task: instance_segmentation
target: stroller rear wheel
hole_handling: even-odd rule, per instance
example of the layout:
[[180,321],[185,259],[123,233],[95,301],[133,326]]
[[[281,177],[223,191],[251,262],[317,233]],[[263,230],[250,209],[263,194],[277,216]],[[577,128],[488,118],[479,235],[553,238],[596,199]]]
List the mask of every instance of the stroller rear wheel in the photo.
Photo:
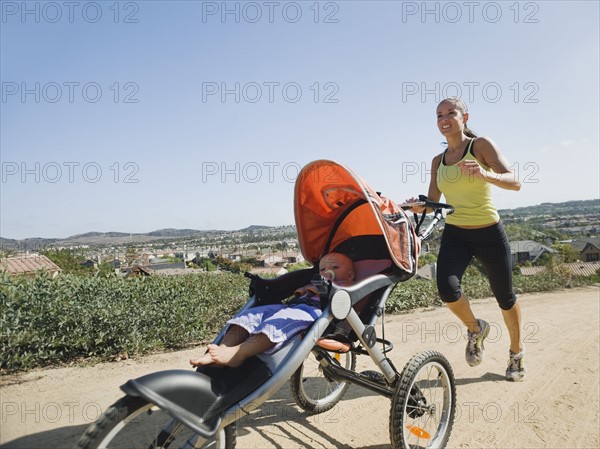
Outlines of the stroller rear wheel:
[[[193,443],[196,438],[196,434],[177,421],[172,419],[169,415],[144,399],[137,397],[125,396],[110,407],[95,423],[91,424],[76,445],[76,449],[86,449],[105,448],[109,449],[162,448],[185,448],[196,447]],[[218,432],[214,439],[208,441],[200,448],[223,449],[234,449],[236,444],[236,427],[234,422]]]
[[310,413],[318,414],[329,410],[335,406],[341,399],[349,386],[347,382],[335,380],[327,377],[327,370],[319,360],[321,358],[333,359],[332,363],[335,363],[349,370],[354,370],[356,365],[356,354],[352,351],[344,353],[329,353],[322,349],[314,349],[304,362],[293,375],[290,381],[292,394],[299,407]]
[[391,404],[390,423],[390,435],[393,449],[424,448],[442,448],[446,446],[452,428],[456,406],[456,393],[454,375],[448,360],[441,354],[435,351],[428,351],[417,354],[408,362],[400,376]]

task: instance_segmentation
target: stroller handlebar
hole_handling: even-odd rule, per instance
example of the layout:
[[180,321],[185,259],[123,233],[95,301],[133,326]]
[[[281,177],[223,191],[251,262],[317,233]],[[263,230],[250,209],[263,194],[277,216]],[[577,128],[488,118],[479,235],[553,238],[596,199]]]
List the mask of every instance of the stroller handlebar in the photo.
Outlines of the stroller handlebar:
[[439,210],[443,210],[444,217],[453,213],[455,208],[450,204],[430,201],[425,195],[419,195],[419,200],[417,201],[403,203],[397,205],[404,210],[408,210],[414,208],[412,207],[424,206],[425,210],[432,209],[436,212]]
[[439,208],[435,209],[433,219],[425,229],[418,232],[418,236],[423,240],[427,239],[432,233],[435,227],[438,223],[440,221],[444,218],[450,213],[452,213],[455,209],[451,209],[452,212],[449,212],[447,209]]
[[[454,212],[454,207],[449,204],[431,201],[424,195],[419,195],[419,199],[420,200],[397,205],[404,210],[408,210],[420,206],[424,207],[421,219],[419,221],[415,212],[415,219],[417,226],[416,230],[419,237],[423,240],[427,239],[430,236],[438,222]],[[420,227],[427,212],[427,209],[433,209],[433,218],[431,222],[424,230],[420,230]]]

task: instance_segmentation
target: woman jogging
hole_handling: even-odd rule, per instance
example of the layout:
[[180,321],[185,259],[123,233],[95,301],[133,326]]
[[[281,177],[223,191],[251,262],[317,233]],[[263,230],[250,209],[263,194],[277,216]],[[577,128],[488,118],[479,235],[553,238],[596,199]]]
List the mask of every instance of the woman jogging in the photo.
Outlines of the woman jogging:
[[[471,366],[480,365],[484,355],[484,341],[490,330],[489,324],[482,319],[476,319],[461,286],[462,277],[474,257],[482,264],[488,277],[492,291],[502,311],[503,318],[510,336],[509,362],[506,372],[507,380],[520,381],[526,376],[520,331],[521,327],[521,312],[512,284],[512,268],[509,243],[497,211],[492,201],[492,185],[505,189],[519,191],[521,186],[505,158],[492,140],[486,137],[477,137],[467,126],[469,115],[466,105],[460,98],[452,97],[442,101],[437,108],[437,124],[440,132],[447,140],[447,150],[433,158],[428,196],[431,201],[437,202],[443,194],[447,203],[454,206],[455,212],[447,217],[437,261],[437,284],[439,295],[449,308],[467,327],[466,361]],[[411,208],[413,212],[419,213],[424,210],[423,206]]]

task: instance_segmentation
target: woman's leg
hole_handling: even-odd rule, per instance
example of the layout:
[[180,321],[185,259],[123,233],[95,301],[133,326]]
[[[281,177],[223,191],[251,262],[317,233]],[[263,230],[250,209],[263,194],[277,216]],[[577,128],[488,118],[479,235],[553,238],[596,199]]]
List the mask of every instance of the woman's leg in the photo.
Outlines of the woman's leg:
[[503,319],[508,330],[510,338],[510,350],[514,353],[518,353],[523,350],[523,346],[521,342],[521,311],[519,303],[515,303],[511,309],[507,310],[502,310]]
[[442,236],[440,248],[438,255],[436,277],[438,291],[441,299],[445,302],[452,313],[460,319],[470,332],[476,332],[480,330],[476,319],[471,309],[469,301],[462,291],[461,284],[462,278],[473,257],[470,249],[461,239],[461,229],[454,227],[450,225],[446,225]]
[[507,310],[502,310],[503,317],[510,336],[510,341],[509,360],[505,375],[507,380],[512,381],[521,381],[526,377],[527,371],[525,366],[524,353],[524,348],[521,342],[521,311],[519,303],[515,303],[511,309]]
[[467,328],[469,332],[476,333],[480,331],[480,327],[471,309],[469,300],[463,293],[458,301],[446,303],[448,307],[455,316],[460,319]]
[[510,340],[509,360],[505,378],[512,381],[520,381],[527,375],[523,355],[523,346],[521,342],[521,310],[514,292],[512,280],[512,262],[509,242],[501,222],[496,225],[481,231],[486,235],[486,244],[477,249],[476,257],[482,262],[488,276],[493,293],[502,311],[503,318],[509,334]]
[[482,229],[482,242],[487,242],[476,250],[476,257],[482,264],[486,272],[493,293],[502,311],[503,318],[510,337],[510,350],[515,353],[521,352],[523,348],[521,341],[521,310],[514,292],[512,280],[512,265],[510,247],[506,234],[501,223],[494,226]]
[[465,359],[470,366],[476,366],[482,362],[484,354],[484,341],[489,333],[489,324],[483,320],[476,318],[471,309],[469,300],[462,291],[461,285],[462,277],[474,257],[470,243],[471,238],[470,231],[446,225],[442,238],[438,259],[437,281],[438,291],[442,300],[447,304],[449,309],[460,319],[467,328],[467,343],[465,351]]

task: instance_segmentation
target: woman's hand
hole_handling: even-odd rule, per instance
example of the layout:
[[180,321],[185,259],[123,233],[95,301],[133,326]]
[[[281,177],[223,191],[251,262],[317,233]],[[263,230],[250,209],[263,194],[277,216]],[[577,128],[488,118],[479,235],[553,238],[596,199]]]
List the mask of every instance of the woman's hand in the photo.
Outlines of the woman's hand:
[[[425,206],[423,205],[416,205],[418,206],[413,206],[408,209],[410,211],[414,213],[419,214],[425,211]],[[408,199],[404,202],[407,203],[411,203],[420,202],[422,201],[418,199],[413,197],[413,198]]]
[[460,168],[462,174],[469,177],[471,179],[478,178],[476,179],[486,180],[487,174],[486,172],[477,161],[471,160],[465,160],[456,165]]

